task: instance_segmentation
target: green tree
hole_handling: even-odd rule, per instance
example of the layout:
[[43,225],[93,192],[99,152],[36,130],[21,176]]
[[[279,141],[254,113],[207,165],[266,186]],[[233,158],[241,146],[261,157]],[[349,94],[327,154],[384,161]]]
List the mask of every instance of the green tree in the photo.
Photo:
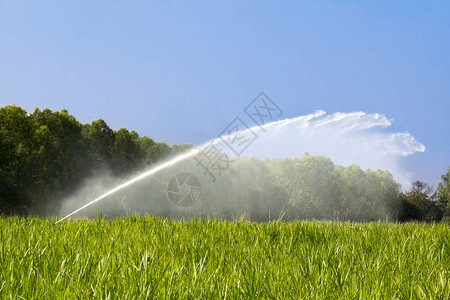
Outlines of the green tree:
[[77,187],[88,166],[85,159],[87,150],[83,141],[82,130],[82,124],[71,115],[64,109],[60,111],[52,111],[48,109],[39,110],[37,107],[29,117],[35,129],[33,143],[33,164],[31,168],[33,179],[33,196],[36,204],[33,211],[40,212],[48,206],[54,207],[60,197],[69,191]]
[[365,171],[368,183],[367,190],[369,197],[370,204],[369,205],[368,212],[370,213],[371,217],[365,220],[387,220],[385,219],[394,220],[399,218],[399,211],[401,208],[401,201],[400,184],[395,181],[390,173],[386,171],[380,170],[374,171],[369,169]]
[[8,106],[4,106],[0,108],[0,214],[20,213],[28,208],[32,205],[32,201],[27,193],[33,180],[30,171],[30,166],[33,162],[33,126],[28,117],[26,112],[23,108],[13,105]]
[[84,124],[82,131],[83,138],[85,142],[89,152],[90,158],[95,163],[96,167],[99,164],[103,164],[111,162],[112,154],[112,149],[114,145],[115,139],[114,131],[109,127],[105,121],[101,119],[93,120],[90,124]]
[[450,168],[449,166],[447,173],[442,175],[441,177],[442,181],[438,184],[437,193],[437,198],[438,206],[445,220],[450,219]]
[[400,220],[406,221],[411,220],[426,221],[430,221],[434,218],[432,217],[433,209],[433,204],[430,197],[432,190],[427,184],[420,181],[415,181],[412,185],[411,189],[407,193],[403,194],[403,213]]
[[172,151],[171,147],[167,144],[163,142],[157,142],[151,147],[150,152],[150,157],[152,158],[148,162],[153,163],[161,160],[166,158],[170,155]]
[[342,208],[340,201],[341,191],[339,179],[339,175],[336,171],[335,166],[331,160],[323,156],[312,156],[306,153],[300,158],[295,158],[277,159],[268,161],[269,169],[277,185],[284,188],[289,196],[288,204],[291,216],[296,216],[306,219],[314,218],[319,219],[333,219],[338,216]]
[[148,164],[153,163],[175,152],[187,149],[188,145],[178,145],[173,148],[164,143],[154,141],[148,137],[139,138],[137,132],[128,130],[124,128],[114,131],[101,119],[95,120],[88,124],[82,124],[66,110],[56,111],[36,108],[33,113],[29,114],[21,107],[13,105],[0,107],[0,214],[25,213],[39,213],[48,212],[48,207],[57,208],[63,196],[77,188],[82,181],[92,175],[97,168],[108,167],[118,176],[124,176]]
[[172,154],[176,154],[180,153],[185,152],[195,147],[195,145],[191,143],[186,143],[182,144],[178,144],[172,145]]
[[144,136],[139,139],[139,144],[141,151],[143,155],[143,165],[145,166],[150,164],[154,162],[155,158],[153,146],[155,145],[155,141],[151,138],[147,136]]
[[143,157],[140,146],[139,141],[139,137],[138,133],[134,130],[130,132],[127,128],[121,128],[118,130],[114,131],[114,137],[115,135],[114,144],[112,149],[113,161],[113,166],[115,170],[116,174],[128,174],[135,170],[137,167],[141,166],[141,162]]

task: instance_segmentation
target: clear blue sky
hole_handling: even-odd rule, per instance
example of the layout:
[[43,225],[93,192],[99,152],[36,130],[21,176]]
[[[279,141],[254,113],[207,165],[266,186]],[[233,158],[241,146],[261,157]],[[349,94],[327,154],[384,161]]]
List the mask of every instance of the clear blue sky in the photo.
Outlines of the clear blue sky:
[[404,163],[416,169],[418,177],[435,185],[450,163],[450,1],[234,1],[179,1],[144,2],[108,1],[0,1],[0,105],[15,103],[31,111],[36,106],[58,110],[65,107],[83,123],[102,117],[113,128],[126,127],[167,143],[201,142],[216,136],[260,91],[264,91],[282,107],[285,118],[312,113],[317,109],[333,112],[364,111],[368,113],[382,113],[394,120],[392,130],[412,133],[427,149],[406,159]]

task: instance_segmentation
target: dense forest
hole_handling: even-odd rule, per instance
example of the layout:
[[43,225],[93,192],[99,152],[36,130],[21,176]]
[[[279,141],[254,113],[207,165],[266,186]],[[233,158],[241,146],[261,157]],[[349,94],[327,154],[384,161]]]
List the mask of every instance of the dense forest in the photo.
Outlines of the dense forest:
[[[433,221],[450,218],[450,167],[435,191],[420,181],[414,183],[409,191],[401,193],[401,187],[386,170],[364,170],[354,165],[346,167],[335,165],[328,157],[305,155],[299,158],[272,159],[260,160],[253,158],[234,158],[230,168],[217,182],[206,187],[208,195],[196,211],[196,215],[227,217],[246,214],[257,220],[286,215],[292,218],[311,219],[334,219],[359,221],[390,220],[406,221],[410,220]],[[193,147],[193,144],[168,145],[124,128],[112,130],[102,118],[83,125],[65,110],[35,109],[30,115],[20,106],[8,105],[0,108],[0,215],[41,215],[57,211],[65,195],[72,193],[86,183],[86,178],[94,178],[97,174],[106,173],[118,179],[124,178],[157,162]],[[166,191],[168,178],[173,175],[167,171],[146,182],[137,185],[133,195],[125,194],[115,200],[124,202],[122,198],[148,199],[143,208],[154,214],[184,216],[194,212],[173,206],[162,194]],[[196,170],[193,160],[182,163],[184,169]],[[149,195],[148,190],[143,185],[151,186],[160,192]]]
[[105,169],[117,176],[124,176],[192,145],[178,145],[170,146],[165,143],[155,141],[147,136],[139,137],[138,133],[124,128],[112,130],[103,119],[99,119],[87,124],[82,124],[65,110],[57,111],[35,109],[33,113],[29,114],[20,106],[9,105],[0,108],[0,214],[37,214],[44,213],[48,200],[76,189],[83,179],[92,175],[94,171]]

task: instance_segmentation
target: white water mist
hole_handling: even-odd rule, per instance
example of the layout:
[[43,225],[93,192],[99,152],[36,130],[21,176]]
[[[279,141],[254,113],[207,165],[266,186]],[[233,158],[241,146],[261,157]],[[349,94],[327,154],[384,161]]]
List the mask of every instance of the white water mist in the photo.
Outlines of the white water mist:
[[[393,174],[396,180],[403,184],[407,183],[408,179],[405,171],[400,168],[399,161],[402,157],[418,152],[423,152],[426,148],[414,139],[409,133],[401,133],[381,131],[393,123],[382,114],[367,114],[363,112],[339,113],[328,115],[323,111],[317,111],[316,113],[289,119],[273,122],[260,127],[256,126],[242,131],[250,130],[258,134],[258,139],[247,148],[243,155],[265,158],[299,157],[305,152],[315,155],[324,155],[330,157],[336,164],[347,165],[356,164],[364,168],[387,170]],[[79,207],[57,222],[59,222],[118,192],[136,185],[140,181],[169,168],[176,168],[177,164],[191,158],[196,154],[207,144],[214,144],[228,154],[233,155],[220,138],[216,138],[203,145],[177,156],[146,171],[131,177],[126,181],[109,188],[99,182],[104,180],[90,179],[87,187],[66,200],[65,204]],[[91,200],[84,198],[84,204],[79,203],[80,195],[89,195]]]
[[[336,113],[327,115],[324,111],[319,110],[315,113],[272,123],[267,125],[263,128],[252,128],[259,137],[247,150],[243,155],[261,158],[269,158],[300,157],[306,152],[312,155],[324,155],[332,159],[335,164],[347,166],[353,164],[359,165],[363,169],[375,169],[387,170],[404,186],[409,184],[410,172],[400,166],[401,159],[406,156],[425,151],[425,146],[420,143],[409,133],[390,132],[386,130],[393,123],[384,114],[368,114],[364,112]],[[226,145],[218,145],[226,149]]]

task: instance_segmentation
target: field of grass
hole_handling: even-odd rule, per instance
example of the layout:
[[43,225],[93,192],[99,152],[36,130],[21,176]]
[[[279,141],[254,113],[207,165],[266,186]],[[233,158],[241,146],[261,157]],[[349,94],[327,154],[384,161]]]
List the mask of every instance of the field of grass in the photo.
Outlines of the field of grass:
[[23,299],[50,299],[109,298],[113,299],[160,298],[233,298],[264,299],[268,298],[317,299],[450,299],[450,226],[446,224],[409,224],[322,222],[301,221],[288,223],[281,222],[255,223],[244,221],[191,220],[185,221],[135,216],[126,218],[87,220],[71,220],[54,225],[55,219],[0,218],[0,298]]

